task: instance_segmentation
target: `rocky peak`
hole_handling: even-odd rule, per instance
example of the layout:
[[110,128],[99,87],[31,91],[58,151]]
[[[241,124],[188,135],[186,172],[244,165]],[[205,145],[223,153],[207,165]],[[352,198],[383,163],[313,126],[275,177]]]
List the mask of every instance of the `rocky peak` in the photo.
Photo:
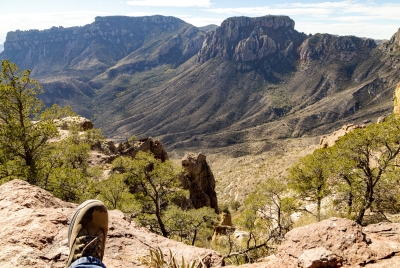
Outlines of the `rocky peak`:
[[376,42],[372,39],[364,39],[353,36],[337,36],[326,34],[317,34],[306,39],[303,43],[298,49],[300,56],[300,60],[303,62],[309,62],[313,60],[322,60],[326,62],[330,62],[334,59],[338,59],[346,61],[349,61],[356,57],[359,51],[368,48],[370,49],[376,47]]
[[390,46],[390,44],[394,44],[398,46],[400,46],[400,27],[399,30],[393,35],[388,43]]
[[202,47],[197,56],[197,61],[203,63],[212,58],[217,57],[221,57],[225,59],[234,59],[242,61],[250,61],[264,58],[270,54],[280,51],[288,53],[293,49],[293,44],[297,47],[304,39],[305,36],[294,30],[294,21],[286,16],[269,16],[253,18],[245,17],[235,17],[226,19],[216,30],[208,33]]
[[400,27],[399,29],[391,38],[388,42],[382,44],[383,47],[386,52],[390,54],[395,54],[395,55],[400,52]]

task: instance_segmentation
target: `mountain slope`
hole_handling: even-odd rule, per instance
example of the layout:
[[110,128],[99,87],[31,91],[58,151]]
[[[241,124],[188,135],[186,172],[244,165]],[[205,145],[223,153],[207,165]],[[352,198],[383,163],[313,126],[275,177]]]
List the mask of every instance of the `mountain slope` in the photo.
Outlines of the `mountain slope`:
[[399,33],[395,34],[390,41],[379,46],[371,39],[323,34],[308,36],[295,30],[295,22],[287,16],[267,16],[255,18],[237,17],[227,19],[217,29],[206,32],[173,17],[152,16],[135,18],[123,17],[97,17],[95,22],[86,26],[62,29],[54,28],[44,31],[12,32],[8,34],[4,52],[0,53],[0,59],[8,58],[23,68],[33,69],[32,73],[44,86],[46,93],[43,98],[47,104],[55,103],[69,104],[80,114],[92,118],[108,137],[123,139],[132,135],[159,137],[169,148],[223,146],[257,140],[326,134],[348,122],[370,120],[391,112],[393,91],[399,79]]

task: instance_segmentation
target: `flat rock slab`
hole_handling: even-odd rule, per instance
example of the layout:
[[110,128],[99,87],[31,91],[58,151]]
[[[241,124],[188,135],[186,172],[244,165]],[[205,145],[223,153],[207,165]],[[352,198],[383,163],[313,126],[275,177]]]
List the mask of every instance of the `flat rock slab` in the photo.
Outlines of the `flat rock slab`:
[[[68,255],[67,236],[69,223],[78,205],[60,200],[41,188],[31,185],[24,181],[14,180],[0,186],[0,267],[33,267],[37,268],[64,267]],[[149,256],[149,249],[160,247],[164,254],[169,255],[170,249],[177,260],[181,260],[183,255],[188,262],[205,258],[212,267],[221,266],[222,258],[220,254],[215,251],[194,247],[159,236],[135,225],[126,219],[123,213],[117,210],[109,211],[109,230],[105,252],[104,262],[108,268],[148,266]]]

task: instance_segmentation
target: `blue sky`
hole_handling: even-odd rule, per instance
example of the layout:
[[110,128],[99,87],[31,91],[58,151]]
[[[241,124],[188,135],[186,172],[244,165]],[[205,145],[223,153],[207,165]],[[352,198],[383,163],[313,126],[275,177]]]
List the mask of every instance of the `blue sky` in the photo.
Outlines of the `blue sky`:
[[202,26],[210,24],[220,24],[224,19],[234,16],[243,16],[256,17],[270,14],[277,15],[289,15],[296,23],[295,29],[306,34],[325,33],[344,35],[355,35],[361,37],[369,37],[377,39],[389,39],[400,27],[400,0],[368,0],[364,1],[354,0],[333,0],[327,1],[305,0],[248,0],[244,1],[234,0],[138,0],[132,1],[108,0],[0,0],[0,43],[4,43],[7,31],[35,29],[46,29],[56,26],[68,27],[73,26],[81,26],[93,22],[96,16],[122,15],[131,16],[142,16],[158,14],[177,17],[196,26]]

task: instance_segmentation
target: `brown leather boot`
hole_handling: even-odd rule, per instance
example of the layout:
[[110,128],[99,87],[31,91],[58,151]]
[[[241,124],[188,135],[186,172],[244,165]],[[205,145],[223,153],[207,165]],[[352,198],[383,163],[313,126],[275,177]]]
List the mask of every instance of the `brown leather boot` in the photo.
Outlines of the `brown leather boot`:
[[107,209],[101,201],[97,200],[87,200],[79,206],[71,220],[68,233],[68,245],[70,251],[66,266],[67,268],[76,260],[82,257],[86,257],[91,256],[96,258],[102,260],[104,255],[105,245],[108,229],[108,214]]

